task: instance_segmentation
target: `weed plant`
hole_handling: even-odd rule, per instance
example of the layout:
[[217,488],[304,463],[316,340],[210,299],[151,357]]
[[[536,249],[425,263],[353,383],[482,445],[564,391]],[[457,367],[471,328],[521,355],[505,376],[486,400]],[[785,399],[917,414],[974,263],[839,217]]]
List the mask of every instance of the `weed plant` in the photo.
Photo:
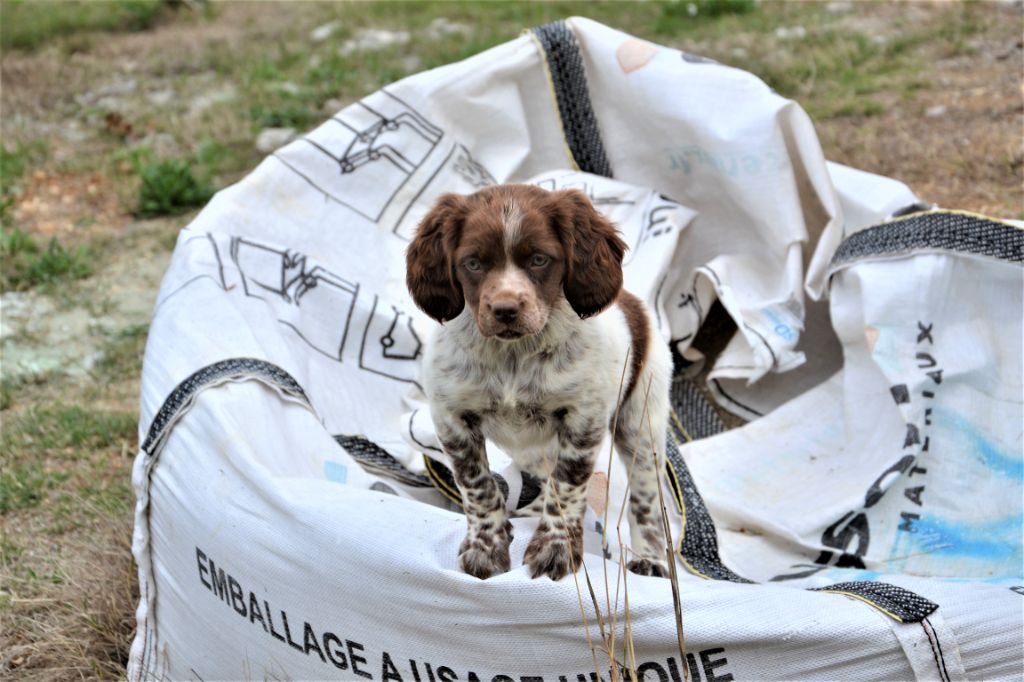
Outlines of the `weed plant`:
[[187,160],[164,160],[141,165],[139,172],[141,182],[139,190],[139,199],[135,214],[141,217],[151,217],[165,215],[177,215],[204,204],[211,198],[214,192],[213,188],[205,177],[197,178],[193,173],[192,166]]

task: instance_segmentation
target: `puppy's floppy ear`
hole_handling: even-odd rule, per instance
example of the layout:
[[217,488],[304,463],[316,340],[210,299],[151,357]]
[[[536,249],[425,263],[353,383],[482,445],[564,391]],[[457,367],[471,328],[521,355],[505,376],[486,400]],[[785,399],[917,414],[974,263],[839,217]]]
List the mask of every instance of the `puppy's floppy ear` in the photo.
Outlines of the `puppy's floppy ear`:
[[406,276],[407,286],[417,306],[437,321],[442,323],[457,317],[464,307],[464,298],[461,286],[455,277],[451,261],[451,254],[457,246],[466,212],[465,198],[454,194],[445,194],[440,197],[418,226],[416,235],[406,252],[407,269]]
[[622,262],[627,246],[612,223],[602,216],[592,205],[589,199],[583,192],[574,189],[552,192],[549,207],[549,216],[565,250],[567,264],[564,285],[564,293],[573,310],[582,318],[596,314],[612,303],[618,295],[623,283]]

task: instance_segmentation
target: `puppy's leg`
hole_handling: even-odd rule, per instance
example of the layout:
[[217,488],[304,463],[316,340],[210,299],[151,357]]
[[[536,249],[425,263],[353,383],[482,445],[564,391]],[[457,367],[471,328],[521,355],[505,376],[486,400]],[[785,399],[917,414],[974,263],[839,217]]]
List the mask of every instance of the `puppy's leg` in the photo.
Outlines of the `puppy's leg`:
[[666,544],[658,488],[661,484],[659,466],[664,464],[665,441],[667,425],[667,411],[652,397],[649,401],[650,425],[642,406],[632,401],[622,408],[615,430],[615,445],[630,474],[629,508],[631,547],[634,558],[627,563],[628,570],[641,575],[667,577],[669,573],[666,556]]
[[452,461],[454,478],[462,494],[463,504],[468,526],[467,534],[460,547],[459,564],[465,573],[484,579],[494,574],[508,571],[510,567],[509,547],[512,537],[512,527],[507,518],[504,501],[489,469],[484,439],[479,427],[480,417],[473,413],[466,412],[456,417],[438,420],[437,431],[443,447]]
[[569,413],[561,420],[557,432],[560,453],[545,486],[544,499],[539,525],[526,550],[523,562],[529,567],[533,579],[546,574],[554,581],[579,568],[582,561],[583,533],[582,521],[586,502],[586,488],[594,467],[597,451],[606,428],[599,418]]

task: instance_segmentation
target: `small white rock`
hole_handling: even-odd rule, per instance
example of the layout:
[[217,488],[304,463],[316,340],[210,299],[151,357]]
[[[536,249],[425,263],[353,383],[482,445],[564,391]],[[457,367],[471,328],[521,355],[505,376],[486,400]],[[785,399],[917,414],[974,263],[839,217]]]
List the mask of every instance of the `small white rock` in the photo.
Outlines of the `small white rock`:
[[445,17],[438,17],[432,21],[426,30],[427,35],[434,39],[440,39],[455,34],[467,34],[470,30],[469,26],[459,23],[451,21]]
[[181,150],[176,138],[172,134],[165,132],[155,132],[147,135],[136,144],[133,148],[148,147],[158,157],[162,158],[176,156]]
[[286,81],[284,82],[275,83],[273,87],[279,92],[282,92],[287,94],[296,95],[300,94],[303,90],[301,86],[293,82]]
[[792,27],[778,27],[775,32],[775,37],[784,40],[794,39],[799,40],[805,38],[807,33],[805,27],[800,25]]
[[84,357],[81,361],[81,367],[86,371],[90,370],[100,361],[105,357],[105,353],[102,351],[94,351]]
[[346,41],[339,49],[339,54],[344,57],[360,51],[371,51],[380,50],[391,46],[407,44],[411,38],[409,31],[390,31],[382,29],[363,29],[357,37]]
[[309,37],[312,42],[322,42],[328,39],[335,31],[341,27],[342,23],[339,21],[332,21],[317,27],[310,32]]
[[171,102],[175,95],[175,92],[171,89],[164,89],[152,92],[151,92],[146,95],[149,102],[157,106],[163,106]]
[[258,135],[255,143],[256,149],[262,153],[269,153],[277,149],[291,141],[297,136],[297,131],[293,128],[265,128]]
[[945,105],[936,105],[926,109],[925,115],[930,118],[937,118],[946,114],[947,108]]
[[88,133],[84,130],[82,128],[78,121],[73,120],[66,126],[60,129],[60,133],[63,138],[70,142],[76,143],[84,141],[89,137]]
[[230,101],[236,97],[236,89],[231,83],[199,95],[192,100],[189,107],[189,114],[194,115],[200,113],[214,104]]
[[102,87],[75,97],[76,101],[79,105],[86,106],[97,103],[102,100],[120,99],[124,96],[135,92],[139,83],[134,79],[126,79],[121,81],[108,84]]
[[330,114],[334,114],[342,110],[346,104],[339,99],[335,98],[330,98],[323,105],[323,111]]
[[749,53],[747,49],[742,47],[736,47],[732,49],[732,55],[737,58],[742,59],[747,58]]
[[830,2],[825,5],[825,12],[829,14],[843,14],[851,12],[853,10],[853,6],[852,2],[838,1]]

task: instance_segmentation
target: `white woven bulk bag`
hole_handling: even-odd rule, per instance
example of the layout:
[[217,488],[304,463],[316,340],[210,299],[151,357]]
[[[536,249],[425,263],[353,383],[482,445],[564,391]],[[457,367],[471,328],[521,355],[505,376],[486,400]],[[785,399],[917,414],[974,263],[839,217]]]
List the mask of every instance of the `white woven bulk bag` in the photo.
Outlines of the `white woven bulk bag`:
[[[1003,251],[965,253],[953,243],[861,252],[852,234],[917,200],[900,183],[825,163],[806,114],[750,75],[576,19],[542,28],[460,63],[407,78],[365,98],[271,156],[243,181],[221,192],[181,235],[154,311],[142,380],[141,441],[133,476],[138,498],[134,544],[142,595],[129,668],[130,679],[556,680],[925,679],[997,678],[1018,676],[1022,657],[1019,553],[1020,441],[1020,232],[1003,224],[979,221]],[[608,494],[594,496],[586,519],[585,570],[557,582],[530,579],[520,563],[536,520],[516,518],[511,571],[483,582],[459,572],[455,554],[466,527],[418,385],[421,345],[433,324],[415,309],[404,287],[404,251],[419,219],[442,191],[470,192],[498,181],[581,188],[618,224],[631,248],[625,267],[627,285],[651,304],[663,337],[684,364],[699,358],[691,342],[718,300],[739,330],[711,372],[712,392],[731,410],[762,419],[722,435],[719,417],[685,376],[676,377],[665,490],[676,546],[686,642],[682,652],[670,581],[620,573],[616,520],[627,474],[616,464],[597,473],[609,480]],[[995,509],[1005,516],[1007,557],[954,559],[944,541],[903,543],[898,518],[919,464],[939,441],[950,456],[931,466],[924,502],[940,521],[982,528]],[[926,424],[925,386],[907,331],[930,322],[943,349],[944,405],[962,415],[980,437],[965,444],[956,419]],[[494,448],[491,461],[510,508],[521,507],[537,487]],[[803,291],[820,296],[829,280],[834,330],[821,306],[812,325]],[[860,553],[857,523],[836,521],[862,514],[874,534]],[[828,458],[844,475],[828,476],[799,458]],[[908,439],[914,423],[919,443],[892,445],[893,429]],[[771,581],[804,563],[807,576]],[[841,346],[845,366],[821,360]]]

